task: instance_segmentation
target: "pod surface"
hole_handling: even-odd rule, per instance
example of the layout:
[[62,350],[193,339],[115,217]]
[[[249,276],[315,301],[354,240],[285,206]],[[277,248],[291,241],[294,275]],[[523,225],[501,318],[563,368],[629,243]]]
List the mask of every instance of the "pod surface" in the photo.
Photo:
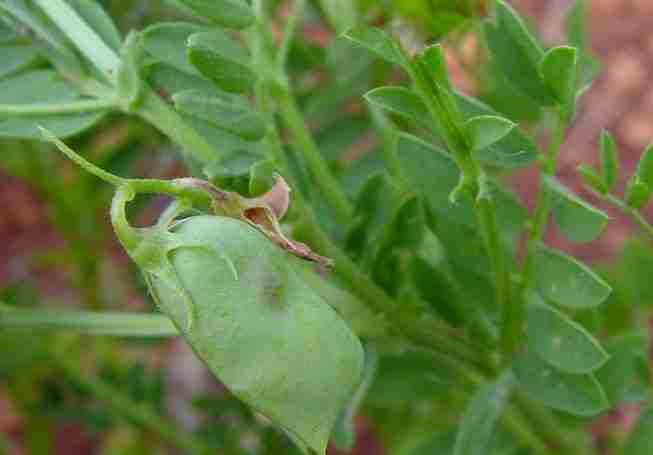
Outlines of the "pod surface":
[[305,278],[310,271],[307,264],[273,244],[251,226],[235,219],[213,216],[195,216],[177,223],[172,230],[181,240],[181,245],[167,254],[180,281],[193,302],[195,317],[192,327],[188,329],[184,300],[162,280],[152,279],[152,288],[162,311],[169,315],[184,334],[198,355],[234,394],[287,431],[298,444],[324,455],[332,427],[359,382],[363,363],[363,351],[359,340],[333,308],[309,287]]

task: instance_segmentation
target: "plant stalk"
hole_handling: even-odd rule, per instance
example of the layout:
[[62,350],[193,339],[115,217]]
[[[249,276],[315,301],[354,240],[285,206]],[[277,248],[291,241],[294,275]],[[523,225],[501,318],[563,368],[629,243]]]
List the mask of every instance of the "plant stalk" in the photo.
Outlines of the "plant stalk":
[[50,104],[0,104],[0,114],[5,115],[17,116],[46,115],[73,114],[80,113],[94,112],[113,109],[117,109],[119,106],[116,99],[99,99],[75,101],[66,103]]
[[628,206],[624,201],[610,194],[600,194],[595,192],[597,196],[614,206],[618,208],[640,227],[641,230],[653,238],[653,227],[646,219],[639,210]]
[[0,313],[0,327],[10,329],[65,330],[73,331],[93,335],[102,335],[124,337],[168,337],[178,335],[178,331],[169,319],[163,315],[144,313],[140,314],[99,311],[95,312],[87,311],[54,311],[15,309],[1,308]]
[[[542,241],[550,214],[552,196],[550,192],[542,183],[542,178],[540,178],[536,210],[533,223],[528,240],[527,247],[527,253],[522,267],[521,280],[521,294],[519,299],[517,299],[519,307],[517,322],[519,324],[519,333],[523,324],[524,316],[524,291],[527,291],[532,285],[535,270],[535,257],[538,244]],[[551,176],[555,175],[557,163],[557,157],[564,139],[567,123],[562,114],[558,112],[557,120],[550,143],[541,165],[541,177],[545,175]]]
[[334,213],[340,221],[348,223],[352,220],[353,208],[350,202],[342,191],[339,183],[332,172],[317,146],[289,88],[285,87],[276,94],[281,117],[284,123],[290,132],[294,140],[293,146],[304,158],[313,176],[316,185],[334,211]]

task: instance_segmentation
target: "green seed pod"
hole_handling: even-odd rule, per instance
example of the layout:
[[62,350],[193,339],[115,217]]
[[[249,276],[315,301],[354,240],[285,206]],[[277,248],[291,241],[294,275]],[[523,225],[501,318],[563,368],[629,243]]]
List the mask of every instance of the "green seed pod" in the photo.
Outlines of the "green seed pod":
[[[109,174],[87,162],[55,138],[49,136],[69,157],[95,174],[117,186],[111,210],[111,218],[116,234],[127,251],[143,273],[158,307],[169,317],[211,371],[240,399],[284,429],[305,453],[324,455],[330,434],[341,412],[346,406],[360,381],[364,356],[361,343],[343,319],[311,284],[315,278],[307,260],[324,263],[324,259],[314,254],[306,246],[285,238],[278,227],[276,216],[284,214],[288,203],[288,190],[281,178],[271,191],[259,198],[249,199],[219,190],[207,182],[194,179],[162,180],[127,180]],[[161,216],[157,224],[149,228],[133,228],[126,219],[126,204],[140,192],[165,192],[179,198]],[[222,213],[238,216],[193,215],[179,220],[179,216],[193,208],[189,201],[209,202]]]
[[211,216],[194,216],[175,224],[171,230],[176,239],[175,246],[168,253],[172,268],[192,302],[195,322],[188,324],[183,296],[176,292],[176,284],[146,272],[154,296],[161,310],[171,318],[186,337],[198,355],[234,394],[287,431],[299,444],[323,455],[333,425],[356,387],[362,370],[363,351],[358,340],[338,314],[306,284],[307,264],[279,248],[246,223],[231,218]]

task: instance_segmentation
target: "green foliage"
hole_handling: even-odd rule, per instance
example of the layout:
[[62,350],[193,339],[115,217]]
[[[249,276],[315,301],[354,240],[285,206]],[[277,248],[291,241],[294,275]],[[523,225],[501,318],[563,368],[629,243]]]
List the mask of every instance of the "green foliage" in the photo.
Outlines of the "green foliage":
[[598,306],[608,297],[611,291],[611,287],[585,265],[563,253],[540,245],[537,250],[537,290],[546,298],[558,304],[572,309],[591,308]]
[[597,379],[592,374],[571,374],[560,371],[546,364],[536,356],[529,353],[516,358],[513,368],[515,376],[525,392],[532,398],[543,403],[547,406],[564,411],[577,416],[594,416],[606,410],[609,405],[605,393]]
[[[359,425],[368,426],[388,454],[511,454],[594,453],[586,433],[594,416],[627,403],[642,404],[641,420],[621,448],[627,453],[648,453],[651,417],[649,338],[644,324],[651,309],[653,258],[649,242],[628,242],[617,262],[595,270],[569,254],[543,244],[550,220],[574,244],[598,240],[611,219],[556,178],[557,158],[580,97],[596,75],[597,65],[588,49],[585,0],[573,2],[567,16],[568,45],[548,48],[528,21],[504,0],[377,2],[341,0],[292,1],[171,0],[171,10],[125,8],[125,24],[146,23],[146,28],[123,36],[101,4],[91,0],[0,0],[0,125],[2,169],[38,190],[50,220],[66,244],[30,254],[28,268],[56,269],[80,291],[79,308],[62,311],[48,299],[12,287],[0,292],[0,373],[30,435],[29,448],[46,454],[56,419],[71,420],[99,433],[103,453],[159,453],[167,442],[185,453],[325,454],[330,441],[346,451],[356,446]],[[177,392],[162,385],[163,370],[131,360],[161,348],[150,339],[166,336],[184,339],[225,390],[203,390],[192,400],[203,422],[195,433],[163,418],[163,401]],[[646,148],[622,198],[612,193],[621,181],[618,146],[606,131],[599,140],[600,169],[580,165],[581,178],[601,199],[625,212],[649,235],[653,229],[641,212],[653,191],[653,147]],[[532,216],[509,190],[510,173],[527,165],[540,168],[538,203]],[[459,54],[470,34],[481,46],[464,69],[480,96],[462,95],[448,70],[448,53]],[[125,268],[109,254],[105,223],[108,192],[89,173],[116,187],[110,215],[115,234],[133,262]],[[61,172],[43,140],[51,142],[88,173]],[[160,313],[124,314],[125,302],[150,294]],[[541,132],[550,133],[547,151],[539,150]],[[172,198],[167,208],[146,193]],[[171,167],[180,149],[185,170]],[[306,40],[306,30],[319,31],[320,40]],[[72,137],[71,143],[86,159],[58,140]],[[165,181],[157,176],[174,174],[187,176]],[[134,228],[127,217],[146,226]]]
[[572,193],[555,179],[551,177],[547,177],[543,184],[550,190],[553,195],[553,205],[552,209],[553,217],[557,225],[565,236],[570,240],[579,243],[584,243],[593,241],[602,233],[608,222],[608,215],[590,205]]

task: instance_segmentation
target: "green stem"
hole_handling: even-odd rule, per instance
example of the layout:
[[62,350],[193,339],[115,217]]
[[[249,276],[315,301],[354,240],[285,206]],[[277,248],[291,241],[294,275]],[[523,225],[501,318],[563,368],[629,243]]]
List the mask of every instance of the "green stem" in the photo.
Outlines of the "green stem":
[[313,175],[314,182],[334,211],[339,220],[347,223],[351,221],[353,208],[350,202],[342,191],[339,183],[332,172],[317,146],[289,88],[285,87],[276,94],[281,117],[284,123],[291,133],[294,140],[293,146],[305,159],[309,169]]
[[152,432],[162,439],[174,445],[185,452],[193,454],[211,454],[216,453],[216,449],[212,447],[202,440],[190,434],[180,431],[179,426],[157,414],[146,402],[136,402],[119,389],[101,381],[86,378],[82,372],[71,362],[61,357],[61,364],[67,374],[107,406],[118,414],[126,417],[143,428]]
[[397,128],[388,118],[382,110],[376,106],[369,104],[369,109],[372,120],[377,130],[381,134],[382,140],[382,155],[389,173],[400,185],[404,186],[404,178],[400,160],[397,154]]
[[16,116],[46,115],[70,114],[91,112],[114,109],[118,109],[119,105],[116,99],[100,99],[76,101],[66,103],[52,104],[0,104],[0,114]]
[[7,328],[38,330],[70,330],[93,335],[101,335],[125,337],[166,337],[178,335],[178,331],[166,316],[155,314],[138,314],[107,312],[73,311],[60,311],[9,309],[1,308],[0,313],[0,327]]
[[[415,66],[411,72],[411,77],[417,91],[427,107],[432,121],[444,139],[448,149],[453,156],[460,170],[461,178],[459,185],[452,194],[460,190],[469,190],[476,200],[474,209],[491,267],[493,278],[496,304],[501,310],[504,316],[504,323],[501,328],[502,338],[508,338],[503,334],[510,328],[505,323],[513,312],[510,291],[510,284],[506,261],[507,256],[499,232],[496,209],[485,172],[473,155],[463,132],[461,114],[454,103],[448,102],[441,88],[434,83],[427,67],[420,63]],[[504,361],[509,361],[511,351],[507,342],[504,351]]]
[[[501,419],[502,425],[527,447],[542,455],[552,455],[553,451],[549,449],[545,443],[524,423],[524,419],[514,405],[506,407]],[[459,377],[462,381],[467,383],[477,389],[486,385],[488,381],[472,368],[446,356],[435,354],[440,364]]]
[[647,234],[653,237],[653,227],[640,212],[640,211],[634,208],[628,206],[627,203],[610,194],[601,194],[595,193],[600,197],[604,199],[607,202],[618,208],[626,214],[633,221]]
[[[542,177],[540,179],[536,212],[527,245],[527,253],[523,264],[521,276],[521,291],[527,290],[531,287],[534,276],[534,271],[536,252],[537,247],[543,238],[549,217],[551,206],[551,193],[542,183]],[[558,113],[556,125],[547,151],[543,159],[541,169],[542,174],[551,176],[555,175],[557,163],[557,157],[563,141],[567,125],[562,114]],[[522,307],[519,312],[519,322],[520,328],[523,323],[524,312]],[[523,308],[524,303],[523,294],[519,300]]]
[[285,71],[285,67],[290,48],[298,25],[300,17],[303,13],[306,4],[306,0],[295,0],[289,13],[282,40],[276,56],[276,62],[279,72],[282,73]]
[[485,243],[494,277],[495,300],[501,311],[502,322],[500,335],[501,339],[502,357],[504,364],[510,363],[514,349],[513,340],[517,338],[513,334],[515,322],[514,321],[515,305],[512,301],[509,277],[506,264],[506,255],[502,248],[496,214],[496,207],[492,198],[482,196],[477,200],[476,207],[477,217],[485,238]]
[[515,407],[521,409],[526,418],[531,421],[531,427],[536,428],[538,433],[545,439],[550,447],[549,451],[555,450],[555,454],[566,455],[581,455],[587,452],[585,447],[563,432],[561,423],[551,412],[540,404],[531,400],[522,391],[517,391],[514,396]]

